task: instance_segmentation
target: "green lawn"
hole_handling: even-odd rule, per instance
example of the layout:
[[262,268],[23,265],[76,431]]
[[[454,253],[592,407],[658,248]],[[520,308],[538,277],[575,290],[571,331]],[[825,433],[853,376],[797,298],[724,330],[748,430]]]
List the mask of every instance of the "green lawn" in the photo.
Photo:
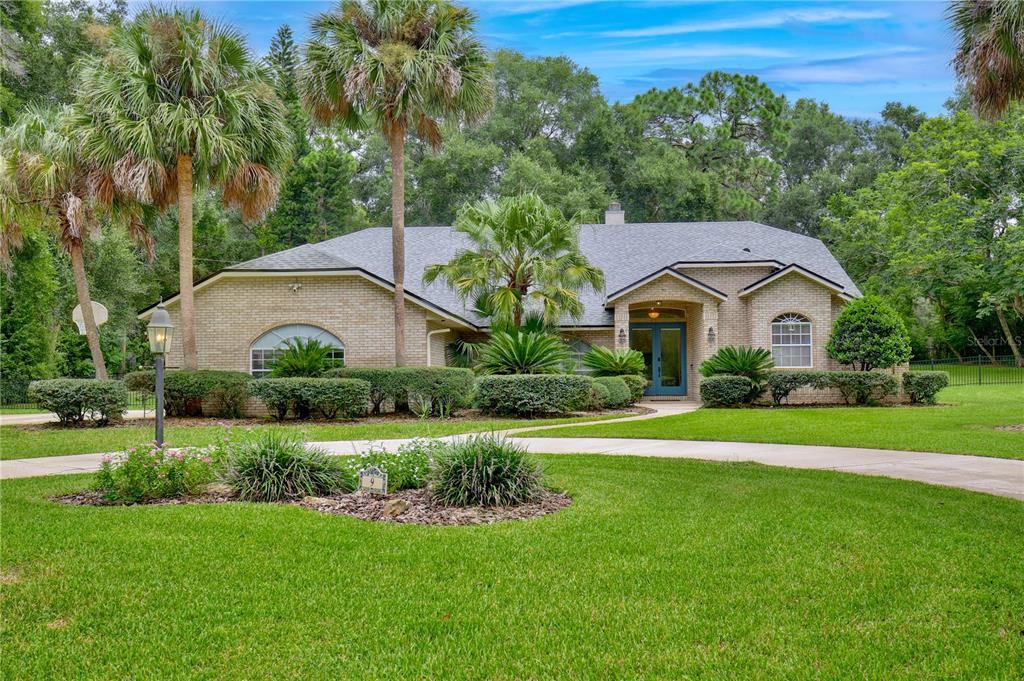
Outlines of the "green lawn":
[[[111,428],[85,427],[81,428],[0,426],[0,460],[86,453],[118,451],[154,439],[154,430],[152,424]],[[622,415],[604,415],[556,419],[515,420],[511,419],[474,419],[430,420],[422,421],[412,418],[400,421],[354,422],[335,424],[290,424],[286,427],[301,428],[306,439],[312,441],[351,440],[446,436],[457,433],[489,431],[534,425],[556,424],[617,418]],[[165,442],[178,446],[203,446],[218,441],[230,433],[234,437],[242,436],[250,426],[228,428],[220,425],[200,426],[171,426],[165,430]]]
[[8,415],[31,414],[45,413],[45,411],[37,407],[0,407],[0,415]]
[[941,407],[866,407],[746,409],[702,409],[695,412],[651,420],[553,429],[535,433],[543,437],[608,437],[695,440],[711,440],[849,446],[980,455],[1024,459],[1024,432],[996,431],[995,426],[1024,424],[1024,385],[984,386],[947,388],[940,395]]
[[273,505],[246,505],[92,508],[59,506],[44,497],[87,485],[88,476],[3,481],[1,670],[3,678],[377,679],[382,678],[507,679],[546,678],[1018,678],[1024,666],[1024,504],[1009,499],[888,479],[737,464],[595,456],[545,457],[552,483],[573,493],[573,507],[539,520],[466,528],[390,526]]

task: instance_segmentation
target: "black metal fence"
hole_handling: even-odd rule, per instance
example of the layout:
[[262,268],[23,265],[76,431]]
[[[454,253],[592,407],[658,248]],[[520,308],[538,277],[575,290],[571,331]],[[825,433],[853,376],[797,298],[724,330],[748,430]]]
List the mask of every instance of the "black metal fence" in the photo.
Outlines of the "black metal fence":
[[[24,412],[43,411],[36,402],[30,398],[28,388],[31,381],[27,380],[0,380],[0,409],[9,412]],[[129,391],[128,409],[137,410],[152,410],[154,406],[154,397],[150,394],[141,392]]]
[[1018,366],[1014,357],[1008,355],[990,357],[982,356],[961,359],[951,358],[928,360],[917,360],[910,362],[911,370],[931,370],[944,371],[949,374],[951,386],[979,385],[1024,384],[1024,367]]

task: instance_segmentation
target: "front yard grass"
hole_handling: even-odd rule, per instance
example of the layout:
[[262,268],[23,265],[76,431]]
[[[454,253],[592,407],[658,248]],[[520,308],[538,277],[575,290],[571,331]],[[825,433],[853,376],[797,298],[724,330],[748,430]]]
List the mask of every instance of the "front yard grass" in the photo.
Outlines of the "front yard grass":
[[932,407],[877,407],[710,409],[650,420],[553,429],[535,433],[539,437],[597,437],[733,441],[844,446],[976,455],[1024,459],[1024,431],[999,431],[996,427],[1024,424],[1024,385],[984,385],[948,388],[939,394],[941,405]]
[[551,483],[573,494],[573,506],[542,519],[469,528],[375,524],[286,506],[243,504],[101,508],[61,506],[45,498],[88,485],[88,476],[3,481],[0,676],[13,679],[196,678],[200,679],[555,678],[1017,678],[1024,665],[1024,504],[1009,499],[882,478],[736,464],[581,455],[544,458]]
[[[357,421],[333,424],[289,422],[283,427],[302,429],[308,441],[359,440],[424,437],[436,437],[469,432],[486,432],[528,426],[620,418],[623,414],[602,415],[549,419],[518,420],[514,419],[458,418],[445,420],[408,418],[402,419]],[[128,425],[104,428],[89,427],[63,428],[56,425],[38,426],[0,426],[0,460],[118,451],[152,440],[155,432],[151,421],[145,425]],[[209,419],[211,425],[175,425],[171,420],[165,431],[165,441],[173,446],[203,446],[216,442],[229,435],[233,438],[241,437],[248,428],[267,427],[273,423],[230,427],[216,424],[215,419]]]

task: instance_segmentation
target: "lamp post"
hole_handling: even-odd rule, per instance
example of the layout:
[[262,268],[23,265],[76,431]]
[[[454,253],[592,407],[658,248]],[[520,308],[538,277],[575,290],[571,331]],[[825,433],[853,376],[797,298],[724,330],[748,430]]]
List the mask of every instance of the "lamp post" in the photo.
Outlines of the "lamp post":
[[170,348],[174,327],[162,301],[161,300],[147,327],[147,333],[151,352],[155,361],[155,388],[156,406],[155,410],[156,422],[156,442],[158,446],[163,446],[164,416],[164,379],[165,357]]

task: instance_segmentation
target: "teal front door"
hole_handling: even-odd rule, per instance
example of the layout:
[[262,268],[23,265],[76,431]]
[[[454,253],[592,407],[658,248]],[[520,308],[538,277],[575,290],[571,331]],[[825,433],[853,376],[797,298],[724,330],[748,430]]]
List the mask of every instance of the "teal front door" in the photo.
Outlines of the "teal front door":
[[681,396],[687,394],[686,349],[686,324],[682,322],[637,322],[630,325],[630,347],[644,354],[646,378],[650,381],[646,394],[654,396]]

